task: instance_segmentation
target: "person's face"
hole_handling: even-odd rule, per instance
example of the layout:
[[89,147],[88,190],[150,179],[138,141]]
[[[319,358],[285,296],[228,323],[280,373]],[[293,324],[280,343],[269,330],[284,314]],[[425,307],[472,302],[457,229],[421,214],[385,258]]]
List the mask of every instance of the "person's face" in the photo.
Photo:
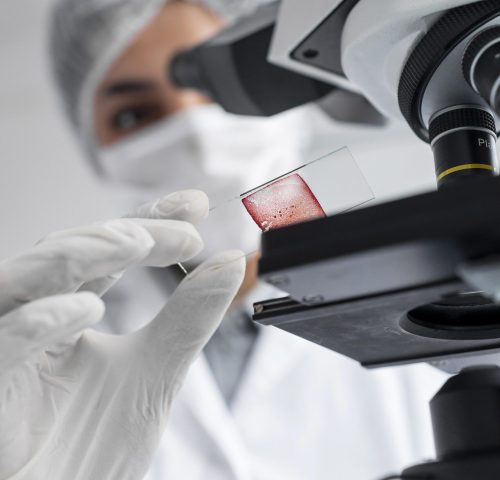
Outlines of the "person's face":
[[223,26],[222,20],[200,6],[181,2],[173,2],[167,4],[153,20],[133,41],[118,59],[114,62],[98,87],[94,99],[94,120],[97,141],[100,146],[108,146],[132,133],[173,114],[197,105],[208,103],[210,101],[200,93],[192,90],[176,88],[169,80],[167,73],[168,64],[175,53],[201,42],[217,33]]

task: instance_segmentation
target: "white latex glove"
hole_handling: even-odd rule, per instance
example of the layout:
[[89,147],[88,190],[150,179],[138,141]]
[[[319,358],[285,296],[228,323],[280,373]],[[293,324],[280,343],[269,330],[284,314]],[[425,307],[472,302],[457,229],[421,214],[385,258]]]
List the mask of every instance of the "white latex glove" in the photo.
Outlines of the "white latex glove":
[[202,241],[191,223],[202,219],[209,209],[205,194],[186,190],[140,208],[136,214],[148,220],[122,219],[52,234],[23,255],[0,263],[0,480],[78,480],[143,479],[158,444],[171,401],[182,382],[189,366],[217,327],[243,280],[245,263],[241,252],[225,252],[208,260],[185,278],[165,307],[151,323],[137,332],[123,336],[108,335],[86,328],[100,320],[105,308],[99,297],[116,279],[117,275],[132,265],[165,265],[187,260],[202,248]]

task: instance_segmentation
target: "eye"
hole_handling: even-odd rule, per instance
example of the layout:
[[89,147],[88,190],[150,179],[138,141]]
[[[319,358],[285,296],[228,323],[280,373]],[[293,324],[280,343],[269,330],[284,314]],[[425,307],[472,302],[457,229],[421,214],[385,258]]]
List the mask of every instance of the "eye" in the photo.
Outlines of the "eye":
[[112,115],[110,120],[111,128],[118,133],[127,133],[146,126],[162,118],[162,112],[159,107],[152,105],[146,106],[138,106],[122,108]]

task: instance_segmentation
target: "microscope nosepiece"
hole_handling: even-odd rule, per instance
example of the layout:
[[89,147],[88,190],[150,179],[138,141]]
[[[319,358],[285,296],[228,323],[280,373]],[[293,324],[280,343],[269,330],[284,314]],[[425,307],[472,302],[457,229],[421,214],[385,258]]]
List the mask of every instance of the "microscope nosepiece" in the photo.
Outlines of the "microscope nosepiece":
[[463,58],[462,67],[465,78],[472,88],[483,97],[497,114],[500,112],[500,27],[493,27],[482,31],[472,40],[466,50]]

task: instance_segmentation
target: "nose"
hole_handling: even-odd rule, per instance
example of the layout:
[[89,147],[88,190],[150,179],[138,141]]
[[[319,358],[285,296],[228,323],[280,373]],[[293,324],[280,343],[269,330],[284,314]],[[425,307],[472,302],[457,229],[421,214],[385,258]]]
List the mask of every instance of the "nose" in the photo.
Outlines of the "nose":
[[167,93],[168,97],[167,100],[169,107],[168,109],[170,114],[174,114],[201,105],[211,103],[210,99],[199,92],[194,90],[178,88],[172,87],[171,91]]

